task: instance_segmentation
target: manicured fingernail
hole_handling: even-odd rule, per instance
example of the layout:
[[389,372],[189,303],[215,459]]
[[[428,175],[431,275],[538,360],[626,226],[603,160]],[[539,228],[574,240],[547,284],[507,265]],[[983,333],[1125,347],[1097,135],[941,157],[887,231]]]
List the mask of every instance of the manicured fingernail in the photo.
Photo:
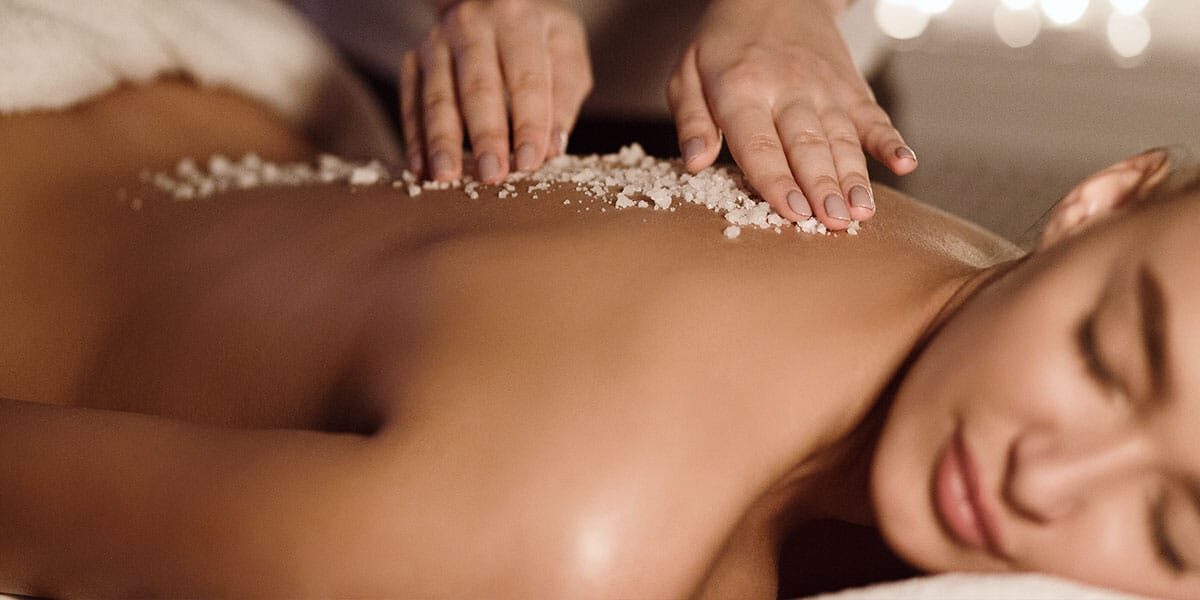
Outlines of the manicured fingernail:
[[812,211],[807,200],[803,194],[799,190],[794,190],[787,195],[787,202],[790,208],[801,216],[806,218],[812,216]]
[[848,208],[844,199],[838,194],[831,194],[824,199],[824,204],[827,215],[832,218],[849,222],[850,218]]
[[436,179],[445,176],[451,176],[453,169],[452,161],[448,153],[441,151],[434,154],[431,158],[432,177]]
[[875,206],[869,190],[865,186],[857,185],[851,188],[849,196],[851,205],[855,207],[874,210]]
[[895,154],[897,158],[902,159],[909,159],[917,163],[917,158],[914,152],[909,148],[905,146],[896,149]]
[[480,180],[490,183],[494,182],[499,179],[500,173],[500,165],[497,157],[490,153],[486,153],[479,158],[477,164],[478,173]]
[[562,128],[556,128],[551,135],[551,144],[557,151],[556,155],[565,154],[567,150],[568,142],[568,135]]
[[528,171],[534,168],[536,161],[535,149],[532,144],[526,143],[521,145],[518,149],[516,156],[517,169],[521,171]]
[[683,156],[685,164],[690,164],[693,160],[701,155],[705,149],[705,144],[703,139],[699,137],[695,137],[685,141],[683,148]]

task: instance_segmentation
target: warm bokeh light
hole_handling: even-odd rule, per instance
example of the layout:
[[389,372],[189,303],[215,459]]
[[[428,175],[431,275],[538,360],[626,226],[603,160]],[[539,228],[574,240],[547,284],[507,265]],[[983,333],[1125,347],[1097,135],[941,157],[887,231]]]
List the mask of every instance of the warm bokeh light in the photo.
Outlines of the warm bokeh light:
[[1040,4],[1043,14],[1053,23],[1062,26],[1072,25],[1080,20],[1086,12],[1089,4],[1089,0],[1040,0]]
[[927,27],[931,19],[930,14],[921,10],[908,0],[880,0],[876,3],[874,12],[876,23],[883,32],[893,38],[900,40],[912,39],[921,35]]
[[910,0],[917,9],[931,15],[936,15],[946,12],[954,2],[954,0]]
[[1148,3],[1148,0],[1110,0],[1113,9],[1118,13],[1129,16],[1134,15],[1139,15]]
[[1107,23],[1107,35],[1110,45],[1117,54],[1124,58],[1133,58],[1142,54],[1149,45],[1152,37],[1150,26],[1144,17],[1139,14],[1128,15],[1115,12],[1109,16]]
[[1038,12],[1031,6],[1021,9],[1012,9],[1003,4],[996,6],[993,17],[994,25],[997,34],[1004,43],[1012,48],[1020,48],[1030,45],[1037,37],[1041,28],[1041,19]]
[[1001,5],[1004,7],[1014,11],[1033,8],[1038,0],[1001,0]]

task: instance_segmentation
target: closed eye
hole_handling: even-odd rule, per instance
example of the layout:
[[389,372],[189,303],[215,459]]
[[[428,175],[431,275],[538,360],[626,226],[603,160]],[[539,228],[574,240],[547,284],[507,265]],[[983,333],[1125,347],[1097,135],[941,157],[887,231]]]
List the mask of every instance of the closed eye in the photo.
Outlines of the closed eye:
[[1113,371],[1105,362],[1099,352],[1096,340],[1096,331],[1097,311],[1093,310],[1080,324],[1076,332],[1076,341],[1080,354],[1084,361],[1087,372],[1097,383],[1107,391],[1119,390],[1123,388],[1122,383],[1115,375]]

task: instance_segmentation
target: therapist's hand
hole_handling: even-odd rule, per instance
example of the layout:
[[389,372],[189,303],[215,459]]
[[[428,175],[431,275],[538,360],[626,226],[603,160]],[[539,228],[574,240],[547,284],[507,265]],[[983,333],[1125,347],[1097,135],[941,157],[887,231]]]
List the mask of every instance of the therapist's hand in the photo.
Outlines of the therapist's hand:
[[851,219],[864,220],[874,215],[874,202],[868,178],[864,150],[900,176],[917,168],[916,156],[902,139],[852,61],[835,19],[845,0],[713,0],[690,47],[686,50],[668,88],[668,98],[677,126],[681,151],[688,169],[694,173],[712,164],[719,152],[723,133],[732,155],[754,188],[785,218],[801,220],[814,216],[833,231],[847,228]]
[[[564,4],[556,0],[463,0],[444,4],[438,20],[419,48],[404,55],[400,76],[401,113],[409,168],[428,178],[444,181],[460,179],[465,125],[479,179],[489,183],[499,182],[512,170],[536,170],[548,158],[564,151],[568,134],[574,124],[583,101],[593,85],[583,22]],[[510,151],[515,155],[515,165],[510,164]]]

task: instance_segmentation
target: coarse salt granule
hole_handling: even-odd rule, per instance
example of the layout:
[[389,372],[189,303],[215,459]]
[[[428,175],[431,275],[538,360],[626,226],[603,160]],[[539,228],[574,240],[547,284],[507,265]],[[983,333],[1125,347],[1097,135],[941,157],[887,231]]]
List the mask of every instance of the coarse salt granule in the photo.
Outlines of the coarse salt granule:
[[[622,210],[634,208],[676,211],[676,202],[701,205],[723,216],[728,224],[722,232],[732,240],[746,227],[779,231],[790,222],[774,211],[766,201],[752,195],[741,175],[722,167],[710,167],[696,174],[687,173],[679,160],[661,160],[647,155],[639,144],[631,144],[613,154],[580,156],[560,155],[548,161],[538,171],[511,173],[503,183],[492,188],[500,199],[534,197],[555,185],[566,186],[604,204]],[[385,167],[377,161],[358,163],[327,154],[320,155],[314,166],[303,163],[273,163],[249,153],[236,162],[220,154],[211,157],[202,165],[189,158],[182,159],[171,173],[142,172],[142,180],[179,200],[193,200],[236,189],[250,189],[262,186],[293,186],[345,182],[353,186],[365,186],[391,182],[393,188],[403,189],[411,197],[419,196],[423,191],[461,189],[471,200],[479,200],[481,188],[487,187],[470,174],[456,181],[421,181],[412,171],[402,170],[398,179],[391,180]],[[812,235],[830,235],[826,227],[813,217],[795,224],[795,231]],[[857,235],[861,229],[859,221],[851,221],[847,235]],[[525,182],[522,193],[515,184]],[[563,205],[573,204],[568,198]]]

